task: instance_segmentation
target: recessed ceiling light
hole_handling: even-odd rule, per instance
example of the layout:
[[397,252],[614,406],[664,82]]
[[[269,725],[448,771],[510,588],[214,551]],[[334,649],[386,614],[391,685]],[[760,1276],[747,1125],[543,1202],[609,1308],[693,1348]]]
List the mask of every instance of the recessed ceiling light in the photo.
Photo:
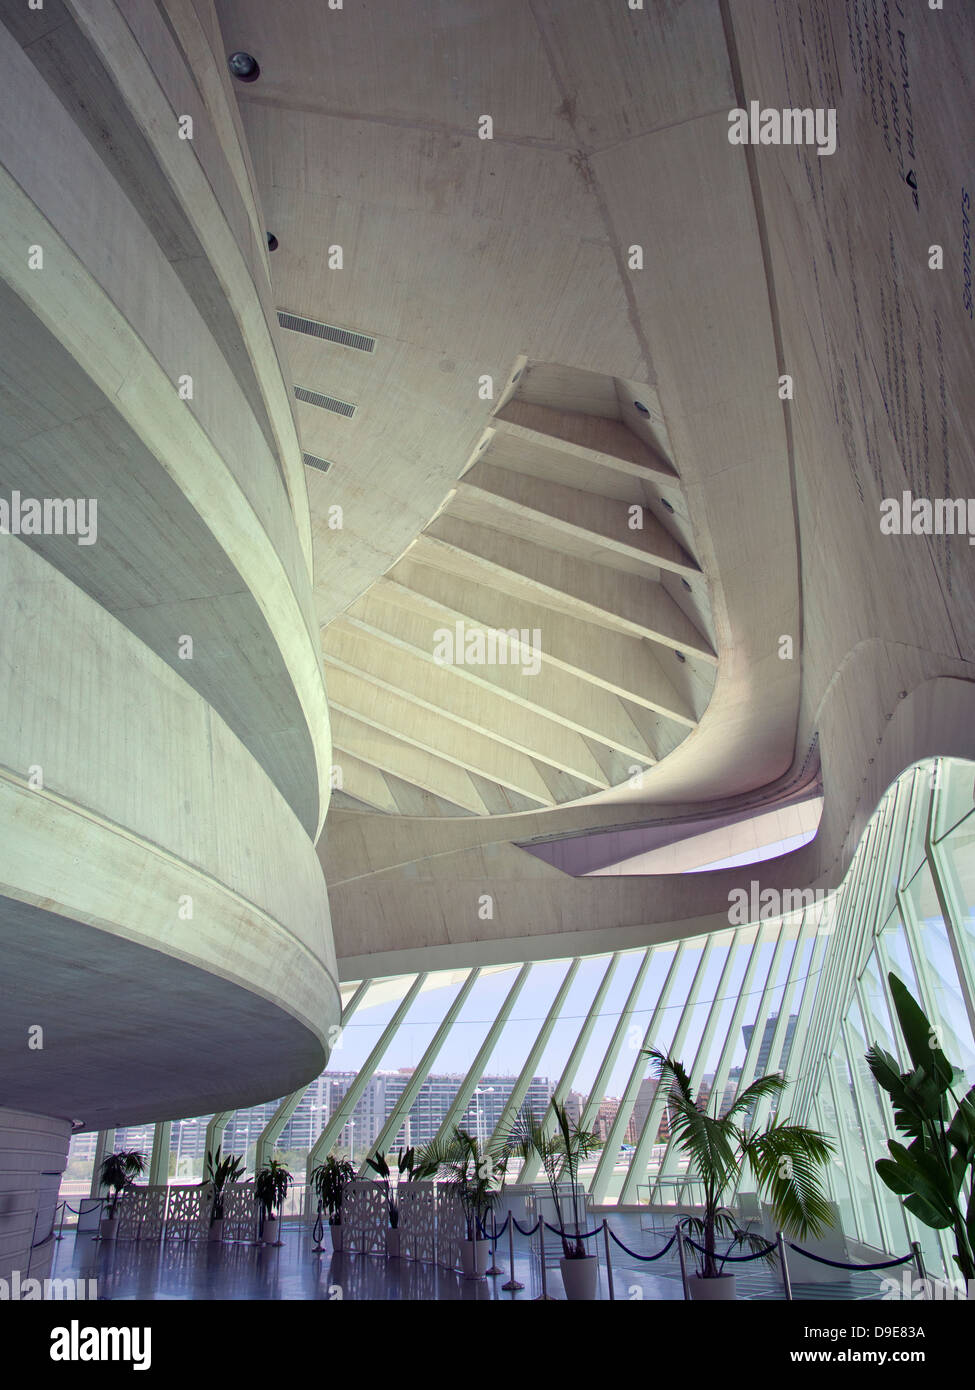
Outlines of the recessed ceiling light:
[[272,252],[278,249],[278,239],[271,233],[267,233],[267,239],[268,249]]
[[688,580],[685,577],[681,576],[681,581],[685,588],[690,591],[692,587]]
[[638,412],[646,416],[650,416],[650,410],[640,400],[635,400],[633,403]]
[[661,498],[661,502],[663,506],[669,513],[674,514],[675,510],[672,504],[665,498]]
[[675,651],[675,655],[677,659],[680,663],[684,664],[686,661],[684,654],[679,651]]
[[242,82],[254,82],[260,75],[260,68],[258,62],[251,54],[241,51],[237,51],[229,55],[228,65],[232,74]]

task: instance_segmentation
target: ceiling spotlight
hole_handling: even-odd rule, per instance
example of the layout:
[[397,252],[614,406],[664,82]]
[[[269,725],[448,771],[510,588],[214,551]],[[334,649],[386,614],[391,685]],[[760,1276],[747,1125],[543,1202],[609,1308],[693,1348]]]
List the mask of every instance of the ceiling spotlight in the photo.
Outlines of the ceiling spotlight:
[[634,405],[638,412],[645,416],[650,416],[650,411],[646,405],[639,400],[635,400]]
[[681,576],[681,582],[685,588],[689,591],[693,588],[692,587],[688,580],[685,577]]
[[661,498],[661,502],[663,506],[669,513],[674,514],[675,510],[672,504],[665,498]]
[[269,251],[273,252],[278,249],[278,239],[271,233],[267,233],[267,243]]
[[678,661],[682,664],[686,663],[686,658],[683,653],[679,651],[675,651],[675,655]]
[[232,74],[242,82],[253,82],[260,76],[260,68],[258,62],[251,54],[241,51],[236,51],[229,56],[228,65]]

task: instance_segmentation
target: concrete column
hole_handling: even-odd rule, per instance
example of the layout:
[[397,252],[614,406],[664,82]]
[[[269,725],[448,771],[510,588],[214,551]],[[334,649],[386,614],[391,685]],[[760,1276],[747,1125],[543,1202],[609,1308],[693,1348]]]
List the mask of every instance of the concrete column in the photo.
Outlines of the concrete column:
[[0,1108],[0,1278],[8,1280],[15,1269],[23,1277],[43,1278],[49,1274],[54,1246],[52,1234],[60,1180],[66,1165],[72,1127],[68,1120]]

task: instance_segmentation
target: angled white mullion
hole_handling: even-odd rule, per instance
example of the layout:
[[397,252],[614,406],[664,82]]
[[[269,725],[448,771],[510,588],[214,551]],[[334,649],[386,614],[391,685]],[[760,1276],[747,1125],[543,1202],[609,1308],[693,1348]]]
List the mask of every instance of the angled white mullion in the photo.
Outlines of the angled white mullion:
[[779,1107],[797,1123],[804,1123],[808,1109],[800,1110],[796,1104],[799,1094],[804,1062],[806,1056],[811,1016],[817,993],[818,980],[830,935],[829,930],[823,931],[821,922],[817,922],[815,928],[815,939],[804,984],[790,1060],[791,1080],[788,1076]]
[[307,1180],[310,1185],[312,1171],[322,1155],[328,1153],[353,1113],[390,1043],[420,991],[427,978],[427,971],[416,976],[366,1060],[359,1070],[355,1079],[309,1152],[306,1168]]
[[[689,1075],[692,1090],[696,1091],[700,1084],[708,1053],[712,1043],[734,959],[737,942],[733,934],[701,1039]],[[658,1179],[672,1173],[678,1153],[672,1135],[670,1135],[657,1173]],[[626,1200],[626,1194],[634,1189],[633,1178],[641,1178],[632,1162],[620,1200]]]
[[[587,1047],[596,1024],[600,1016],[602,1007],[621,958],[621,953],[616,951],[610,958],[589,1009],[581,1030],[573,1046],[554,1091],[543,1121],[543,1128],[550,1128],[554,1112],[554,1103],[564,1104],[567,1093]],[[541,1164],[536,1154],[523,1163],[516,1180],[520,1184],[530,1183],[536,1180]]]
[[770,1010],[785,944],[785,933],[780,920],[778,933],[769,970],[757,1010],[751,1039],[747,1047],[738,1087],[738,1096],[752,1083],[768,1020]]
[[[943,798],[940,775],[936,775],[931,792],[928,821],[925,838],[925,851],[932,880],[939,904],[972,1034],[975,1038],[975,964],[965,946],[962,924],[965,914],[963,897],[951,857],[942,844],[935,839],[935,831]],[[936,765],[939,772],[943,762],[939,759]]]
[[148,1181],[150,1186],[167,1185],[172,1121],[167,1120],[155,1123],[150,1158]]
[[[888,1093],[879,1086],[875,1086],[877,1105],[885,1137],[888,1141],[896,1136],[896,1128],[893,1118],[893,1109]],[[860,1014],[868,1039],[871,1032],[872,1011],[868,1007],[867,997],[858,980],[855,991],[860,1010]],[[898,1201],[898,1206],[905,1234],[909,1243],[916,1238],[912,1218],[902,1202]],[[890,1034],[893,1028],[889,1025],[884,1031]],[[875,1155],[879,1158],[885,1155]]]
[[532,963],[528,962],[522,965],[499,1011],[479,1049],[434,1138],[438,1143],[449,1135],[466,1112],[476,1087],[497,1044],[498,1039],[527,980],[532,968]]
[[255,1174],[261,1172],[272,1155],[274,1147],[286,1123],[290,1119],[311,1083],[307,1083],[283,1098],[258,1137],[255,1152]]
[[521,1072],[498,1120],[488,1145],[489,1149],[507,1139],[522,1105],[537,1066],[581,964],[581,958],[577,957],[572,960],[549,1011],[529,1052]]
[[223,1136],[227,1126],[236,1112],[233,1109],[215,1113],[208,1123],[205,1134],[204,1153],[216,1154],[222,1143]]
[[848,1019],[844,1019],[841,1030],[852,1087],[852,1099],[866,1157],[865,1165],[868,1182],[881,1234],[881,1247],[892,1254],[892,1236],[880,1192],[880,1181],[869,1158],[870,1136],[866,1120],[866,1102],[855,1062],[855,1052],[852,1044]]
[[[463,1006],[481,973],[481,967],[474,967],[468,973],[432,1037],[419,1062],[413,1070],[410,1080],[368,1151],[369,1156],[385,1151],[386,1147],[395,1137],[416,1100],[422,1087],[427,1080],[438,1055]],[[368,1167],[365,1157],[359,1169],[360,1177],[367,1173]]]
[[[713,1092],[718,1098],[716,1102],[719,1112],[727,1085],[732,1061],[737,1044],[737,1037],[758,970],[765,933],[765,924],[760,921],[755,927],[755,934],[742,983],[715,1072]],[[771,961],[767,970],[771,970]]]
[[855,1168],[850,1152],[846,1130],[843,1120],[843,1110],[839,1103],[833,1066],[828,1063],[825,1069],[825,1073],[832,1100],[834,1114],[836,1118],[837,1136],[852,1209],[857,1238],[868,1244],[866,1225],[861,1212],[855,1176]]
[[[641,1170],[637,1160],[642,1156],[642,1173],[646,1174],[647,1153],[652,1146],[669,1093],[669,1085],[658,1085],[625,1176],[619,1199],[620,1205],[637,1198],[635,1190]],[[716,937],[712,936],[707,939],[687,995],[675,1033],[668,1049],[668,1054],[678,1058],[685,1041],[708,965],[716,947]]]
[[581,1128],[591,1130],[605,1094],[608,1082],[616,1063],[634,1011],[639,1000],[655,949],[651,947],[646,951],[632,983],[625,1003],[594,1081],[581,1118]]
[[[772,1037],[767,1065],[767,1073],[781,1071],[780,1063],[788,1028],[790,1013],[805,945],[812,935],[814,928],[814,915],[808,908],[803,914],[796,931],[795,945]],[[760,1098],[753,1115],[752,1126],[755,1130],[763,1127],[770,1112],[772,1101],[771,1097],[766,1096]],[[780,1093],[776,1109],[778,1114],[784,1093]],[[796,1016],[796,1031],[800,1019]],[[796,1042],[793,1034],[793,1047]]]
[[593,1202],[601,1202],[615,1169],[621,1136],[625,1133],[648,1064],[642,1053],[650,1046],[659,1016],[667,1006],[686,946],[682,940],[676,949],[662,989],[652,1013],[617,1111],[613,1119],[590,1186]]

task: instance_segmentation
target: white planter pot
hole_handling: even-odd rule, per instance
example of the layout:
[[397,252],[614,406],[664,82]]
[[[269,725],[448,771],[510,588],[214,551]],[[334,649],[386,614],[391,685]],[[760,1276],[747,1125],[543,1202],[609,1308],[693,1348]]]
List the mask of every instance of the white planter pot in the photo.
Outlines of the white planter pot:
[[472,1240],[463,1240],[460,1244],[460,1252],[462,1272],[465,1278],[485,1278],[490,1256],[490,1241],[483,1239]]
[[692,1301],[736,1301],[736,1287],[735,1274],[708,1278],[697,1275],[689,1275],[688,1281]]
[[216,1218],[211,1223],[208,1234],[208,1241],[216,1243],[223,1241],[223,1236],[224,1218]]
[[386,1254],[388,1258],[400,1258],[400,1232],[398,1228],[388,1228],[386,1234]]
[[117,1216],[109,1218],[102,1218],[100,1222],[99,1231],[101,1240],[115,1240],[117,1236],[119,1220]]
[[277,1243],[279,1238],[278,1234],[279,1226],[277,1218],[273,1216],[267,1216],[264,1221],[262,1239],[264,1244],[272,1245]]
[[329,1228],[331,1235],[333,1253],[342,1253],[344,1248],[343,1237],[343,1228],[340,1222],[339,1224],[330,1224]]
[[579,1258],[560,1257],[561,1272],[567,1300],[572,1301],[592,1301],[596,1299],[598,1268],[598,1261],[596,1255],[589,1255]]

